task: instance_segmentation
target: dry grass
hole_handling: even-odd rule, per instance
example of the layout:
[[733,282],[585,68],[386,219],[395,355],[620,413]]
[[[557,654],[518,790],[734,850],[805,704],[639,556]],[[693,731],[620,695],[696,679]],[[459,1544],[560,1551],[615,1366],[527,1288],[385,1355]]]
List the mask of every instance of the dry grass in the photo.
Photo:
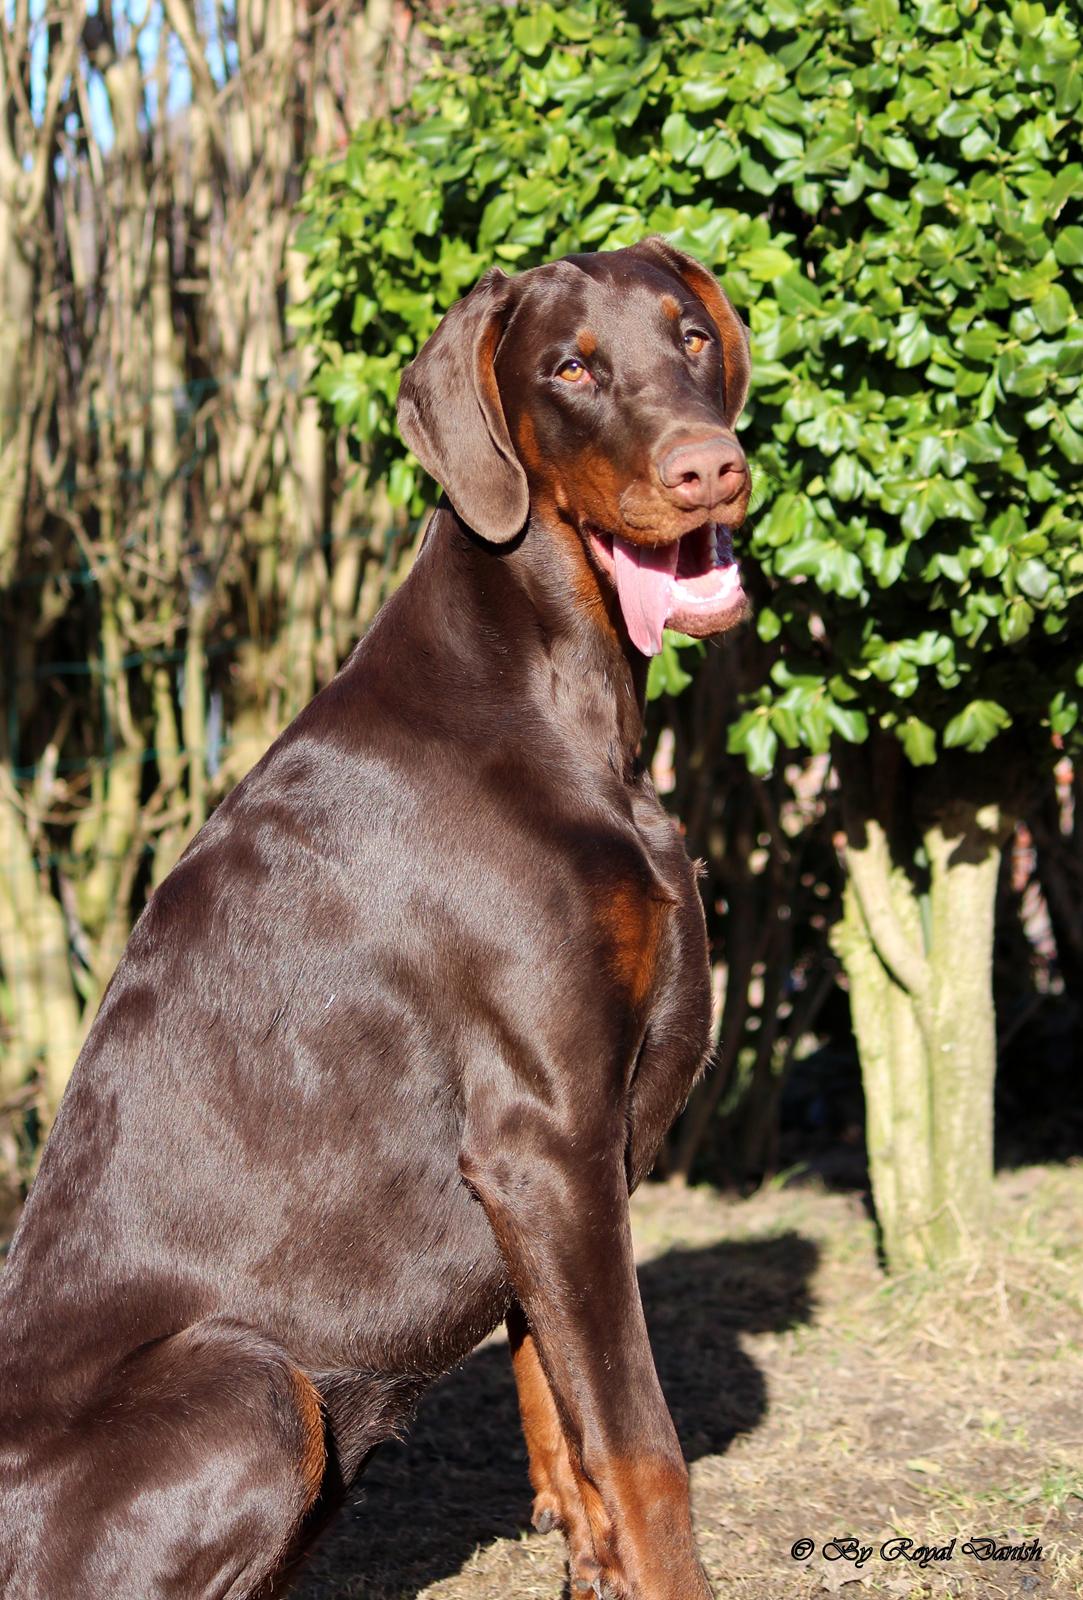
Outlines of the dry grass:
[[[791,1187],[735,1203],[705,1192],[646,1188],[634,1202],[645,1298],[661,1376],[690,1462],[701,1550],[719,1600],[804,1600],[841,1589],[844,1599],[962,1595],[1070,1600],[1083,1595],[1083,1261],[1078,1240],[1083,1201],[1083,1165],[1013,1171],[998,1180],[995,1247],[982,1268],[886,1285],[876,1265],[874,1233],[859,1198]],[[295,1600],[394,1600],[423,1593],[430,1600],[557,1600],[564,1580],[561,1540],[525,1532],[529,1495],[506,1351],[492,1340],[428,1396],[408,1445],[391,1447],[369,1470],[360,1503],[331,1529]],[[882,1541],[900,1535],[929,1546],[957,1540],[952,1560],[925,1568],[879,1556]],[[1015,1544],[1039,1538],[1040,1562],[980,1562],[961,1551],[965,1540],[985,1536]],[[827,1541],[849,1537],[874,1548],[864,1565],[823,1558]],[[790,1548],[804,1536],[818,1547],[808,1560],[794,1560]]]

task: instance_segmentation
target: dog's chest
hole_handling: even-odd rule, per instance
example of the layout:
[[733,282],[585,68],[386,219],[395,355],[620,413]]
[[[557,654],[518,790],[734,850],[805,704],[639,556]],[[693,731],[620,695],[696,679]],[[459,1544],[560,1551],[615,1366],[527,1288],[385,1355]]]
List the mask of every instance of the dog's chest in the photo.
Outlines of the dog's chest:
[[696,1017],[709,1006],[709,980],[705,924],[694,871],[674,823],[652,796],[645,796],[633,809],[634,830],[612,845],[606,873],[595,899],[595,918],[609,973],[624,999],[645,1022],[657,1005],[685,1004]]

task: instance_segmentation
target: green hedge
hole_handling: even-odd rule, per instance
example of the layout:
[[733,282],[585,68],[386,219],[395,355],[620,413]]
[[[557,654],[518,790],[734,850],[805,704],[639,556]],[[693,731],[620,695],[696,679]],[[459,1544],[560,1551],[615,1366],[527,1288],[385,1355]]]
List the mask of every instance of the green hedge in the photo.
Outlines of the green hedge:
[[393,431],[398,374],[448,306],[495,260],[511,271],[581,248],[612,248],[658,231],[711,266],[751,325],[755,378],[742,432],[758,485],[743,543],[772,590],[756,617],[761,637],[781,641],[770,683],[729,734],[759,771],[784,747],[826,749],[832,737],[863,741],[871,719],[895,731],[912,763],[931,763],[940,747],[979,751],[1013,723],[1041,752],[1077,727],[1083,677],[1073,633],[1082,618],[1083,325],[1075,309],[1083,284],[1083,168],[1079,163],[1083,75],[1075,6],[969,0],[810,0],[661,0],[648,7],[593,0],[577,5],[461,6],[432,31],[436,49],[405,113],[360,128],[342,156],[314,173],[299,241],[310,257],[311,299],[300,319],[320,354],[317,388],[399,503],[418,511],[432,491]]

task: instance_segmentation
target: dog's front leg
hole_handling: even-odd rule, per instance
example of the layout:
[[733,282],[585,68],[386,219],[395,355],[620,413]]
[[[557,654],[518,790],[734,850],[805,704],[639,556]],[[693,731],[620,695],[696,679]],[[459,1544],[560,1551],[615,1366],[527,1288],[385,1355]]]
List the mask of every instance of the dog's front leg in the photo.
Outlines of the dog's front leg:
[[595,1554],[593,1536],[585,1505],[583,1488],[565,1436],[564,1428],[535,1341],[521,1307],[515,1304],[507,1315],[507,1328],[524,1438],[527,1445],[530,1481],[535,1493],[532,1514],[533,1527],[544,1533],[557,1526],[567,1539],[572,1590],[586,1591],[600,1581],[600,1570]]
[[573,1582],[591,1582],[625,1600],[709,1600],[710,1592],[696,1557],[691,1529],[687,1470],[657,1376],[645,1325],[632,1253],[622,1117],[583,1116],[567,1131],[549,1107],[532,1100],[483,1121],[470,1113],[461,1162],[463,1174],[484,1207],[502,1253],[556,1409],[589,1528],[595,1568],[584,1551],[573,1551]]

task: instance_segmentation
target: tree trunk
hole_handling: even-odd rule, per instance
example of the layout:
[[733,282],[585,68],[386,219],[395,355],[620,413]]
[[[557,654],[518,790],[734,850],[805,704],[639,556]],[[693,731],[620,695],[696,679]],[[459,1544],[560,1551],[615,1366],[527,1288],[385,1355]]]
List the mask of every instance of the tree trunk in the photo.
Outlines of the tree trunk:
[[[927,1230],[935,1209],[932,1136],[932,1095],[927,1048],[913,997],[889,972],[871,939],[852,880],[844,893],[844,916],[833,941],[849,979],[852,1021],[860,1056],[866,1108],[866,1145],[870,1179],[884,1257],[892,1272],[925,1265],[933,1259]],[[901,884],[891,885],[897,909],[914,914],[918,909]]]
[[935,1168],[935,1209],[931,1227],[934,1259],[946,1259],[970,1249],[988,1221],[993,1171],[993,1109],[996,1063],[996,1032],[992,982],[995,901],[1001,851],[1011,831],[998,808],[961,803],[943,811],[923,835],[931,873],[931,986],[928,1027],[932,1093],[932,1144]]
[[[869,1175],[886,1264],[891,1272],[940,1266],[980,1252],[989,1215],[993,1170],[993,1099],[996,1059],[992,966],[996,889],[1001,852],[1012,828],[1003,806],[977,797],[945,800],[953,791],[943,773],[923,785],[916,774],[895,773],[895,782],[855,784],[843,774],[846,820],[845,862],[848,874],[843,916],[833,940],[847,974],[865,1094]],[[974,788],[964,768],[956,773],[959,794]]]

